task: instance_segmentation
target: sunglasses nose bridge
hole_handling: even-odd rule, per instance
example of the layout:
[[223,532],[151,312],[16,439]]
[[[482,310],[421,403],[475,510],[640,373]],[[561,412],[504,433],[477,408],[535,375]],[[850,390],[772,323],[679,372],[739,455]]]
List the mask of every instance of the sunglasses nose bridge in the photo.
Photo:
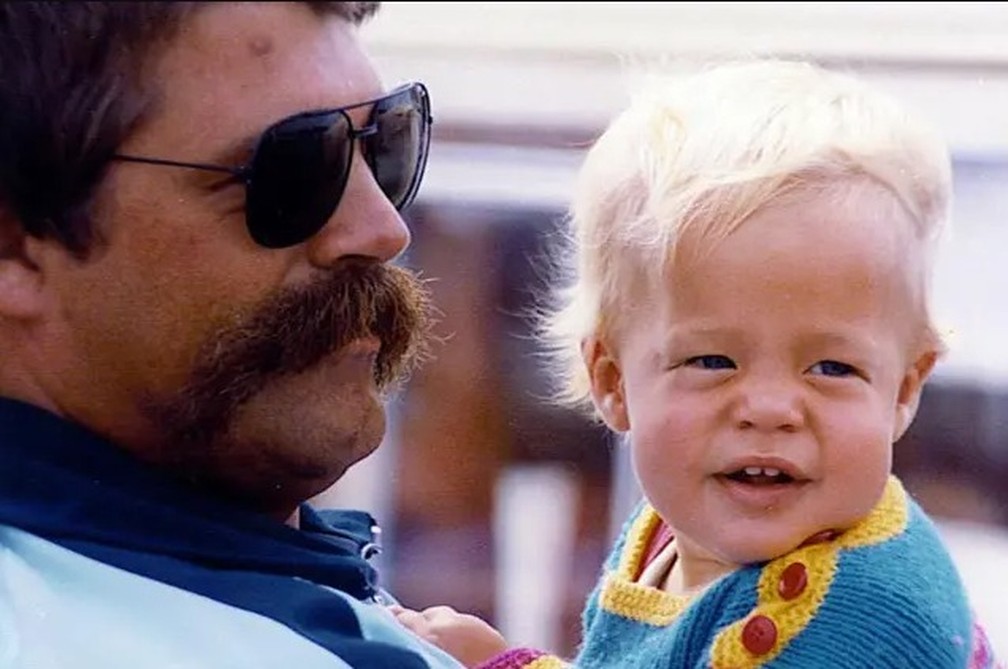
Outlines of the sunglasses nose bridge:
[[378,126],[375,122],[359,128],[350,127],[348,134],[351,140],[355,140],[376,135],[378,132]]

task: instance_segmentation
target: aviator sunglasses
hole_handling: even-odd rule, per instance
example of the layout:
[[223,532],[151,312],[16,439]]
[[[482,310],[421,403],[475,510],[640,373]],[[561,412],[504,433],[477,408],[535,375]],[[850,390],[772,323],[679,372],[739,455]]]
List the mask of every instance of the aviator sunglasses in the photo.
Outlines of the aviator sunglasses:
[[[397,210],[401,211],[411,203],[417,192],[426,165],[432,120],[428,93],[423,84],[415,82],[398,88],[383,97],[339,108],[304,112],[283,119],[269,126],[258,139],[250,163],[236,167],[116,154],[114,160],[229,173],[244,184],[246,225],[252,239],[265,248],[284,248],[304,242],[321,230],[337,208],[348,181],[355,145],[360,141],[364,159],[381,190]],[[366,126],[354,128],[347,111],[373,105]]]

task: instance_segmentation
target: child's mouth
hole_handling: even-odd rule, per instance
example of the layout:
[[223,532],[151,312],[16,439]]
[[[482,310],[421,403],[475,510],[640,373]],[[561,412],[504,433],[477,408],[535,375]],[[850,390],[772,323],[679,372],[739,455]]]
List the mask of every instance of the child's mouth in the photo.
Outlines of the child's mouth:
[[740,483],[760,486],[791,483],[795,481],[793,477],[786,473],[778,469],[770,467],[764,467],[750,466],[729,473],[725,475],[727,478]]
[[736,503],[762,513],[787,506],[797,502],[806,489],[806,484],[810,482],[798,468],[790,468],[786,471],[780,467],[764,465],[734,465],[714,477],[720,482],[722,488]]

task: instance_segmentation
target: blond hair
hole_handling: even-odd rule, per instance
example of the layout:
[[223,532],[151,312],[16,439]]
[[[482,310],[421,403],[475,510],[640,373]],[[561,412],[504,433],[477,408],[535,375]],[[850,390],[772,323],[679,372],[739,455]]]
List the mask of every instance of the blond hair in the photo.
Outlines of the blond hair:
[[[853,77],[803,62],[766,59],[723,63],[683,76],[651,75],[626,109],[615,118],[588,153],[577,180],[569,215],[568,263],[573,282],[556,293],[557,303],[544,315],[542,333],[558,368],[560,402],[590,407],[589,379],[580,348],[586,337],[610,334],[620,315],[620,300],[634,280],[654,281],[664,275],[679,254],[678,243],[685,233],[710,245],[725,237],[763,206],[798,188],[830,189],[852,179],[870,179],[892,194],[911,219],[928,268],[932,249],[947,219],[951,195],[950,161],[945,143],[934,129],[905,110],[897,101]],[[925,311],[927,286],[923,286]]]

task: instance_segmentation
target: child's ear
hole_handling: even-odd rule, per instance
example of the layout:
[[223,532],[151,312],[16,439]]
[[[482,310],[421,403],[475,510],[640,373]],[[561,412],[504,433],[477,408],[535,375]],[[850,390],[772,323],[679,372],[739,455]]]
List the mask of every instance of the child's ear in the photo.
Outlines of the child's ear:
[[896,411],[892,441],[894,442],[901,438],[909,427],[917,411],[921,394],[925,383],[936,363],[940,354],[937,350],[929,349],[914,359],[906,370],[902,380],[897,398]]
[[591,396],[596,409],[609,428],[617,432],[626,432],[631,428],[626,406],[622,372],[618,360],[607,344],[599,337],[593,336],[582,341],[582,355],[589,375]]

